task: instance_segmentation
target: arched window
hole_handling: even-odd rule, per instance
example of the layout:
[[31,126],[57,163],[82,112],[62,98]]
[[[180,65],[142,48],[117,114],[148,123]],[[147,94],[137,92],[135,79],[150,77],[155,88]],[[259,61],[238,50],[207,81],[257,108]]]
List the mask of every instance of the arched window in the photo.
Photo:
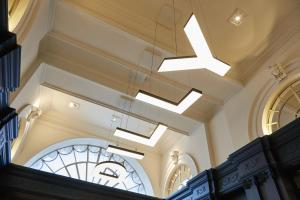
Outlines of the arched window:
[[274,92],[274,93],[269,100],[265,108],[263,118],[263,129],[265,134],[270,134],[284,126],[290,122],[300,117],[300,78],[289,82]]
[[80,139],[76,142],[71,144],[66,143],[58,148],[49,148],[53,150],[44,150],[32,159],[26,165],[31,168],[68,177],[106,186],[112,187],[137,193],[151,195],[152,187],[149,191],[149,180],[142,180],[139,175],[139,174],[128,159],[118,155],[107,152],[103,145],[80,143]]
[[196,164],[191,156],[185,153],[181,153],[177,151],[172,151],[170,155],[170,158],[163,172],[164,176],[162,180],[163,186],[162,190],[163,190],[165,198],[166,197],[167,197],[181,189],[186,186],[187,183],[190,179],[198,174],[198,172]]
[[169,182],[168,189],[168,195],[170,195],[186,186],[187,182],[192,178],[191,170],[190,169],[187,165],[181,164],[179,165],[178,165],[172,174]]

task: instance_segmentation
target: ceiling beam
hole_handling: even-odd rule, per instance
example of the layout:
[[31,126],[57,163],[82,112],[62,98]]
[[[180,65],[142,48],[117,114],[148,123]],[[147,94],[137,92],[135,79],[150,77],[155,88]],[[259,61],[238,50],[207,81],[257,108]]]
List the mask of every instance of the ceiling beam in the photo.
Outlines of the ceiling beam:
[[[97,48],[95,48],[91,46],[69,37],[61,33],[57,32],[51,32],[46,36],[64,43],[66,43],[82,50],[98,56],[100,56],[108,60],[121,65],[129,70],[135,71],[139,73],[141,73],[149,77],[151,76],[151,79],[164,83],[168,85],[184,91],[190,90],[192,88],[189,86],[184,84],[166,77],[157,72],[154,72],[148,69],[127,61]],[[220,99],[205,92],[201,98],[201,100],[206,101],[217,106],[221,106],[225,103]],[[43,44],[45,49],[41,48],[41,50],[40,54],[44,56],[48,54],[47,48],[47,44]],[[202,88],[198,88],[198,89],[202,90],[204,89]]]
[[[88,97],[80,94],[65,90],[65,89],[52,85],[48,83],[43,83],[42,86],[58,91],[71,96],[96,105],[101,106],[106,108],[123,114],[152,124],[157,125],[159,122],[145,117],[129,111],[114,106]],[[178,133],[183,134],[188,136],[189,134],[188,132],[166,124],[170,130],[174,131]]]

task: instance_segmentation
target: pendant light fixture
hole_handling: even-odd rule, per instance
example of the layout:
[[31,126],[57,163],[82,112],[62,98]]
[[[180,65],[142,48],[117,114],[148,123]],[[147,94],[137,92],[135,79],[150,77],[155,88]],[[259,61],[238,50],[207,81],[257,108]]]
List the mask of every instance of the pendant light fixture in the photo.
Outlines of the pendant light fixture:
[[227,73],[230,68],[230,66],[214,57],[211,52],[206,40],[194,14],[193,14],[188,21],[184,28],[185,33],[196,55],[197,56],[186,57],[182,57],[168,58],[164,59],[159,68],[158,72],[178,71],[182,70],[203,69],[204,68],[213,72],[221,76],[223,76]]
[[144,158],[144,153],[143,153],[136,151],[131,150],[117,146],[112,145],[108,145],[108,148],[105,150],[108,152],[121,155],[128,157],[134,158],[136,159],[140,159],[140,160]]
[[[170,101],[166,99],[150,93],[142,90],[139,90],[135,98],[139,100],[147,103],[176,113],[181,114],[185,111],[193,104],[202,96],[202,92],[196,89],[192,88],[178,103]],[[175,5],[175,0],[173,0],[173,14],[174,30],[175,46],[176,56],[177,54],[177,43],[176,26]],[[156,37],[156,33],[155,31],[155,35]],[[154,45],[153,48],[154,50]]]
[[149,93],[142,90],[139,91],[136,96],[136,99],[153,105],[179,114],[181,114],[187,109],[194,103],[202,96],[202,92],[196,89],[191,89],[186,96],[185,96],[177,103],[173,102],[168,100]]
[[159,123],[153,132],[150,137],[145,136],[125,129],[119,128],[117,128],[114,134],[114,136],[115,136],[128,140],[142,144],[154,147],[158,141],[162,136],[168,128],[167,126]]

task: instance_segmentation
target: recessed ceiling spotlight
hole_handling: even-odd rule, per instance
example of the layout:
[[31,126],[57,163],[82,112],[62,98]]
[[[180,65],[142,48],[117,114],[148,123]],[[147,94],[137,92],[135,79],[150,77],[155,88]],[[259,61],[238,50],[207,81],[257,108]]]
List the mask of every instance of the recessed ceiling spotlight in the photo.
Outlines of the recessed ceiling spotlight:
[[80,108],[80,104],[72,101],[69,103],[69,108],[75,109],[79,109]]
[[243,22],[245,17],[246,17],[246,13],[240,9],[236,8],[238,9],[235,9],[231,16],[229,17],[228,21],[232,24],[236,26],[240,26]]

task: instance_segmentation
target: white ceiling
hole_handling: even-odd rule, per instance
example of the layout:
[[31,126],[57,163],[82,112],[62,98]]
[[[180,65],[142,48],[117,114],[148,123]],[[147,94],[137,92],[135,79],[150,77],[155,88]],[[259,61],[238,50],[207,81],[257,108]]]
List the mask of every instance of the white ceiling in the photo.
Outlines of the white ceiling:
[[[129,0],[125,1],[119,0],[91,0],[87,1],[79,0],[57,0],[55,6],[55,14],[52,21],[53,27],[40,44],[40,58],[50,64],[72,73],[134,97],[138,90],[142,89],[173,101],[179,101],[192,87],[204,92],[204,96],[182,115],[200,121],[208,121],[217,111],[225,103],[242,89],[244,84],[258,68],[257,62],[264,60],[264,52],[268,50],[270,40],[286,33],[277,26],[289,20],[289,13],[299,6],[299,0],[269,0],[237,1],[233,0],[225,1],[212,0],[194,1],[176,1],[176,30],[179,55],[193,55],[193,51],[183,31],[183,27],[191,12],[195,13],[211,48],[216,57],[232,65],[232,68],[224,78],[205,70],[198,70],[162,73],[158,73],[157,69],[162,59],[174,55],[174,31],[172,1],[155,0],[151,1],[143,0]],[[227,21],[236,8],[242,9],[247,14],[244,23],[239,27],[235,27]],[[158,23],[156,34],[154,33],[156,21]],[[272,46],[269,51],[274,51]],[[153,49],[154,54],[152,66]]]
[[[193,55],[193,51],[183,31],[183,26],[193,11],[196,16],[213,53],[216,57],[232,65],[232,68],[224,78],[205,70],[199,70],[162,73],[157,72],[158,66],[163,58],[175,55],[174,32],[172,0],[163,0],[59,0],[50,2],[53,9],[41,16],[49,20],[50,30],[40,43],[38,58],[43,63],[20,93],[23,103],[18,96],[16,101],[20,108],[40,97],[43,113],[42,119],[51,120],[58,124],[75,128],[110,139],[114,128],[118,126],[146,135],[150,135],[158,121],[171,127],[153,150],[142,145],[138,147],[151,151],[162,152],[184,137],[182,133],[189,134],[198,126],[207,121],[233,96],[239,92],[258,69],[261,63],[280,46],[289,38],[289,22],[299,21],[291,13],[298,12],[300,5],[299,0],[228,0],[224,1],[216,0],[176,0],[176,31],[178,51],[178,55]],[[173,101],[179,101],[192,87],[204,92],[204,96],[182,115],[177,114],[137,101],[133,98],[138,90],[142,89]],[[243,10],[247,14],[244,23],[237,28],[227,21],[236,8]],[[71,100],[80,104],[79,110],[70,109],[68,105]],[[112,122],[112,115],[120,117],[118,124]],[[25,44],[26,49],[32,51],[33,46]],[[136,144],[122,140],[127,146]],[[121,113],[128,113],[134,118]],[[155,34],[156,22],[158,22],[157,29]]]

